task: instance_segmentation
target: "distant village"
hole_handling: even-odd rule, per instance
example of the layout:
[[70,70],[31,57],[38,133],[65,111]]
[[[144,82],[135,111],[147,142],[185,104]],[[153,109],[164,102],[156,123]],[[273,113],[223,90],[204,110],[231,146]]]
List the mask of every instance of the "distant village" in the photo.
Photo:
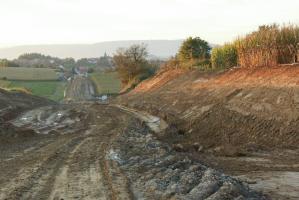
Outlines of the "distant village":
[[59,58],[45,55],[37,53],[25,53],[27,54],[20,55],[17,59],[11,60],[4,59],[0,59],[0,67],[17,67],[40,68],[51,68],[56,70],[59,74],[59,80],[67,80],[74,75],[84,76],[88,76],[88,73],[90,73],[98,71],[102,71],[113,70],[114,68],[112,57],[105,53],[103,56],[95,58],[84,58],[77,60],[70,58]]

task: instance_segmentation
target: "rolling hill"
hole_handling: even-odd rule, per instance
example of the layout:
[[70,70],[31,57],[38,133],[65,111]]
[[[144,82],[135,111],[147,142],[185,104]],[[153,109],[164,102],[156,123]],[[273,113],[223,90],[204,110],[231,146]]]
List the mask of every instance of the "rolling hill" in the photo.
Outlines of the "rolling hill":
[[178,49],[181,44],[182,40],[131,40],[129,41],[118,41],[104,42],[92,44],[67,44],[51,45],[32,45],[18,46],[7,48],[0,48],[0,58],[13,59],[24,53],[30,53],[35,52],[62,58],[71,57],[77,59],[89,57],[98,57],[104,55],[105,51],[108,55],[112,55],[118,48],[123,47],[128,47],[133,44],[139,44],[143,43],[148,45],[149,52],[151,56],[155,57],[166,58],[175,55]]

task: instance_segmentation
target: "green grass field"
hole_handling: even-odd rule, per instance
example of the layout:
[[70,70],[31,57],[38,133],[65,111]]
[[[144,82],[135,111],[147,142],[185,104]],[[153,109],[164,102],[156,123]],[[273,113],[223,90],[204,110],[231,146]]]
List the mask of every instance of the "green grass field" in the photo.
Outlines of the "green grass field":
[[32,80],[57,80],[58,78],[58,74],[54,69],[44,68],[35,68],[17,67],[1,67],[0,70],[0,79],[6,78],[8,80],[27,80],[25,81]]
[[24,88],[29,91],[34,95],[44,97],[55,101],[59,101],[63,99],[64,97],[64,91],[66,84],[65,82],[59,81],[7,81],[1,80],[0,83],[0,87],[10,89],[20,89]]
[[116,72],[112,72],[102,73],[98,72],[96,73],[92,73],[90,77],[91,77],[91,79],[94,83],[98,94],[118,94],[120,91],[121,87],[121,83],[118,77]]

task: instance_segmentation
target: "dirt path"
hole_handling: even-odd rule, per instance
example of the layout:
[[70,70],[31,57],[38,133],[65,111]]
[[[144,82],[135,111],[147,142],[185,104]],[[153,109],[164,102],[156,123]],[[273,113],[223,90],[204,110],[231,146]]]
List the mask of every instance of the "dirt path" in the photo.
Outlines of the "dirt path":
[[65,98],[66,100],[75,101],[80,101],[89,100],[93,98],[95,94],[95,90],[93,85],[91,81],[88,78],[81,76],[78,75],[74,77],[74,78],[69,84],[65,92]]
[[[30,139],[16,138],[9,144],[1,143],[3,151],[0,155],[0,200],[11,199],[195,199],[220,199],[224,196],[228,199],[242,198],[263,199],[259,194],[251,190],[237,180],[222,174],[202,164],[198,161],[190,159],[186,154],[178,152],[168,145],[159,141],[155,135],[157,128],[157,120],[152,121],[153,117],[142,113],[112,106],[87,103],[68,105],[69,110],[71,106],[76,111],[88,115],[76,123],[85,124],[64,134],[69,128],[55,129],[54,135],[46,129],[41,130],[36,124],[32,123],[31,129],[39,130],[39,134],[30,136]],[[50,121],[44,115],[40,120]],[[151,130],[149,124],[155,123]],[[51,119],[53,114],[48,113]],[[31,125],[26,124],[26,129]],[[48,106],[44,109],[48,112]]]
[[34,137],[24,143],[24,141],[16,141],[0,155],[1,162],[0,169],[0,199],[111,199],[113,197],[109,183],[109,179],[105,173],[105,159],[106,149],[111,140],[116,133],[125,126],[127,116],[114,115],[119,110],[106,107],[98,106],[87,108],[90,116],[88,123],[88,129],[82,132],[75,133],[71,133],[64,135],[49,135]]
[[12,138],[7,136],[7,141],[0,139],[0,200],[11,199],[15,200],[22,199],[113,199],[216,199],[266,199],[261,194],[249,189],[247,185],[234,178],[225,175],[203,164],[199,160],[193,159],[183,152],[178,151],[166,143],[160,141],[156,136],[167,128],[167,124],[161,119],[143,112],[118,106],[102,105],[93,102],[81,101],[91,96],[91,92],[86,92],[87,87],[92,87],[83,77],[78,77],[72,84],[67,97],[73,97],[75,102],[65,105],[55,105],[40,107],[26,112],[14,119],[7,122],[14,126]]

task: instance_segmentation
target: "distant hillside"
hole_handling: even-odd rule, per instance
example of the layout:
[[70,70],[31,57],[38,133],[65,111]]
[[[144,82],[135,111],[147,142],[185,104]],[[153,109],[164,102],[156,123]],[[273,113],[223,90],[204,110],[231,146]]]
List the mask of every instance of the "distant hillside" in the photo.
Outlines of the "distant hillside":
[[8,48],[0,48],[0,58],[16,59],[20,55],[26,53],[30,53],[34,52],[57,57],[64,58],[68,57],[72,57],[76,59],[92,57],[98,57],[103,56],[105,52],[109,55],[112,55],[118,48],[123,47],[127,47],[133,44],[139,44],[143,43],[148,45],[149,52],[151,56],[163,58],[167,58],[176,54],[180,45],[181,45],[182,40],[137,40],[133,41],[120,41],[104,42],[93,44],[87,44],[55,45],[33,45],[19,46]]

